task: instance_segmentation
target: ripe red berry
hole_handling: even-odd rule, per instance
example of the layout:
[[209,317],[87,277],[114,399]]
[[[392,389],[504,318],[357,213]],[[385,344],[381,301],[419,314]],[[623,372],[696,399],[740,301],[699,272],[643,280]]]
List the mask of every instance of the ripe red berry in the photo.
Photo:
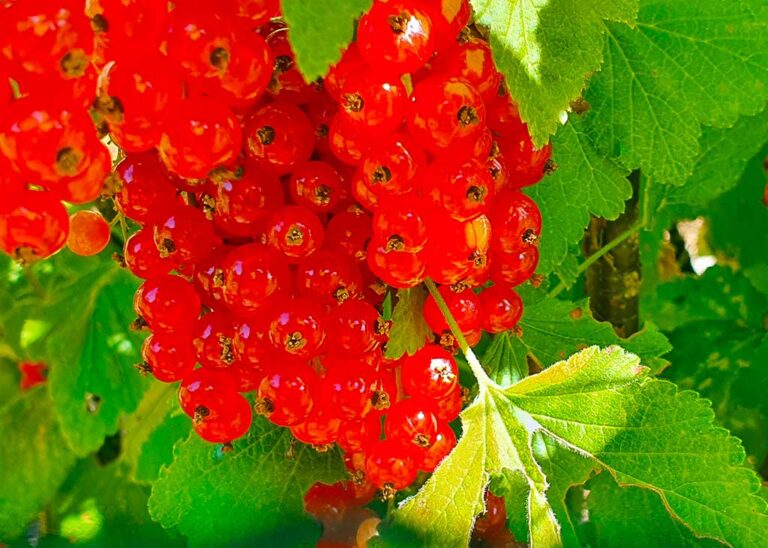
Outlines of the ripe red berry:
[[404,251],[391,250],[388,240],[374,238],[368,246],[367,259],[368,265],[373,273],[382,281],[391,286],[399,288],[407,288],[416,286],[424,281],[426,274],[427,264],[423,254]]
[[306,363],[295,361],[288,361],[282,363],[267,374],[259,386],[256,408],[257,412],[266,415],[269,420],[275,424],[282,426],[291,426],[301,423],[309,414],[313,407],[314,399],[318,393],[319,385],[319,379]]
[[460,222],[456,221],[443,212],[435,212],[430,226],[429,245],[426,250],[427,262],[428,267],[427,274],[433,281],[445,285],[453,285],[485,269],[488,262],[488,254],[491,241],[491,224],[484,214],[468,222]]
[[162,257],[167,257],[177,265],[191,265],[205,258],[208,253],[220,243],[214,232],[212,225],[207,220],[202,210],[186,205],[178,205],[159,218],[153,228],[155,243]]
[[507,163],[509,170],[509,181],[513,188],[520,188],[538,183],[545,175],[552,151],[551,143],[539,148],[535,147],[528,131],[527,125],[516,116],[509,118],[507,122],[501,121],[496,121],[492,128],[497,135],[500,149]]
[[360,132],[375,132],[377,138],[398,128],[404,120],[408,101],[407,93],[403,84],[399,79],[399,75],[384,79],[379,75],[377,69],[369,69],[349,76],[342,84],[339,89],[340,105],[339,115],[351,121]]
[[299,165],[293,170],[289,185],[292,198],[297,205],[305,206],[317,212],[327,212],[333,210],[345,194],[342,178],[333,166],[326,162],[318,161],[310,161]]
[[317,302],[302,298],[296,298],[288,300],[275,302],[272,309],[269,313],[270,322],[269,327],[269,338],[274,348],[290,356],[309,359],[316,357],[321,353],[326,336],[325,326],[326,315],[323,309]]
[[427,448],[419,465],[420,469],[426,472],[433,472],[438,465],[453,449],[457,442],[455,434],[451,427],[445,422],[440,421],[438,425],[437,432],[434,440],[431,446]]
[[381,489],[390,490],[401,490],[409,486],[415,479],[418,471],[419,457],[417,449],[410,445],[405,445],[396,440],[388,439],[376,443],[368,449],[365,464],[365,471],[366,479]]
[[416,253],[422,250],[427,243],[428,207],[426,201],[413,194],[404,196],[382,201],[376,209],[373,220],[373,231],[374,239],[386,242],[385,250],[390,251],[401,251]]
[[195,269],[192,281],[203,303],[209,308],[214,309],[225,306],[224,299],[225,274],[224,269],[224,262],[226,257],[234,249],[229,246],[218,246],[212,250],[205,258],[195,264]]
[[346,164],[357,165],[371,144],[371,137],[360,133],[353,122],[337,113],[333,118],[329,127],[328,141],[330,149],[334,156]]
[[158,332],[149,335],[145,340],[142,347],[142,355],[145,365],[157,380],[168,383],[179,381],[193,371],[196,363],[196,358],[191,335],[184,332]]
[[246,151],[249,156],[278,173],[283,174],[289,172],[297,165],[308,160],[311,154],[314,143],[314,136],[312,127],[306,115],[297,106],[283,102],[275,102],[264,106],[253,112],[246,121],[244,128],[246,143]]
[[512,286],[516,286],[531,278],[535,271],[539,260],[539,251],[537,247],[533,246],[528,246],[522,250],[512,253],[507,253],[499,252],[494,255],[494,259],[491,265],[491,278],[497,283],[505,283]]
[[362,157],[355,178],[360,179],[367,189],[377,197],[396,196],[409,193],[417,186],[416,176],[418,170],[426,161],[423,152],[416,142],[406,135],[396,134],[381,140],[377,139]]
[[335,214],[326,225],[326,247],[339,250],[358,261],[363,261],[366,256],[366,248],[372,235],[371,218],[369,214],[358,207]]
[[252,412],[248,399],[236,393],[226,398],[215,398],[200,402],[196,408],[193,418],[193,426],[196,433],[203,439],[212,443],[227,443],[243,436],[248,432],[252,422]]
[[268,87],[268,92],[274,97],[278,97],[282,101],[297,104],[306,103],[313,95],[313,88],[306,83],[296,63],[295,56],[288,39],[289,29],[280,23],[274,23],[264,28],[268,31],[267,42],[273,58],[272,77]]
[[281,253],[290,260],[294,260],[306,257],[317,251],[322,246],[324,238],[324,229],[317,215],[310,209],[300,206],[285,206],[273,214],[268,223],[268,243],[270,247]]
[[366,364],[356,359],[333,357],[327,357],[322,360],[327,371],[322,383],[321,392],[323,400],[329,402],[336,410],[339,417],[348,420],[364,417],[371,410],[376,383],[376,376],[374,371]]
[[167,120],[157,148],[161,158],[170,171],[182,177],[190,179],[204,179],[215,169],[234,162],[241,152],[243,138],[240,124],[235,115],[225,106],[210,97],[197,96],[175,103],[167,115]]
[[236,314],[246,316],[261,312],[268,303],[271,297],[290,284],[290,274],[284,260],[275,252],[260,244],[247,244],[235,248],[225,258],[222,265],[224,276],[223,294],[226,305]]
[[232,349],[234,353],[236,364],[244,364],[261,367],[271,358],[271,345],[269,341],[268,326],[268,321],[265,319],[256,318],[245,320],[239,320],[232,342]]
[[411,101],[408,117],[408,127],[413,137],[429,149],[437,152],[448,147],[456,140],[464,140],[480,134],[485,126],[486,112],[484,103],[478,92],[464,79],[452,77],[448,78],[434,76],[417,83],[411,96]]
[[435,405],[435,415],[438,420],[448,422],[455,420],[459,415],[463,406],[463,396],[461,388],[457,383],[455,388],[445,397],[437,401]]
[[389,2],[376,2],[368,13],[361,18],[357,34],[357,44],[361,54],[370,65],[398,75],[414,71],[422,66],[431,57],[435,46],[432,34],[432,24],[428,10],[411,2],[397,0]]
[[431,18],[433,25],[433,33],[437,49],[440,50],[454,42],[462,29],[469,23],[471,16],[471,8],[468,0],[439,0],[436,7],[434,7],[431,0],[422,0],[423,3],[428,5],[432,9]]
[[471,84],[480,94],[486,102],[490,102],[497,97],[502,78],[494,63],[490,45],[484,40],[477,38],[469,38],[442,52],[438,57],[433,67],[435,71],[452,76],[462,78]]
[[152,152],[138,154],[133,154],[124,159],[118,166],[110,180],[109,185],[114,194],[115,204],[120,212],[140,224],[150,223],[172,208],[176,202],[176,189],[165,174],[162,166],[156,154]]
[[439,345],[433,344],[428,344],[411,356],[407,356],[402,359],[402,365],[401,376],[404,390],[410,395],[437,400],[446,399],[458,387],[458,367],[453,356]]
[[194,415],[196,407],[203,402],[218,398],[225,399],[237,395],[237,386],[229,370],[219,369],[197,368],[185,374],[179,387],[178,397],[181,408],[190,417]]
[[67,242],[67,246],[73,253],[83,256],[90,256],[95,255],[102,251],[108,244],[110,240],[110,226],[101,214],[93,211],[85,210],[81,210],[74,213],[70,216],[70,230]]
[[433,404],[427,400],[417,397],[412,397],[393,404],[388,410],[385,425],[385,433],[388,439],[397,440],[404,444],[410,444],[418,448],[428,448],[434,441],[437,430],[437,419],[434,413]]
[[235,363],[234,344],[234,338],[238,327],[235,319],[226,312],[219,310],[213,310],[198,319],[194,332],[194,346],[198,362],[204,367],[229,367]]
[[365,451],[380,440],[382,432],[381,419],[380,415],[373,413],[369,413],[363,418],[352,420],[342,422],[339,432],[337,443],[346,452],[352,452]]
[[337,409],[329,401],[322,401],[315,405],[305,419],[300,423],[291,427],[291,432],[295,438],[302,442],[319,447],[326,446],[334,443],[337,439],[341,423]]
[[327,347],[335,353],[350,356],[361,356],[373,350],[379,343],[380,315],[374,306],[364,300],[348,299],[340,305],[331,310],[327,319]]
[[145,281],[137,290],[134,296],[134,310],[152,331],[163,331],[190,332],[194,327],[200,313],[201,303],[200,299],[192,285],[181,277],[169,275],[163,275]]
[[492,248],[507,253],[513,253],[534,245],[538,242],[542,224],[542,217],[539,209],[533,200],[520,192],[514,191],[501,193],[495,200],[489,216],[493,229]]
[[62,248],[67,240],[69,228],[69,218],[63,205],[48,192],[27,190],[19,188],[11,190],[0,207],[0,244],[3,251],[20,261],[28,263],[48,257]]
[[351,258],[339,252],[327,250],[319,250],[299,263],[296,273],[296,290],[299,295],[311,299],[319,299],[322,304],[334,305],[361,297],[363,285],[363,278],[357,263]]
[[490,333],[500,333],[512,329],[519,321],[523,312],[523,303],[518,293],[511,287],[505,284],[496,284],[483,290],[479,296],[483,329]]
[[168,273],[174,266],[169,259],[162,257],[156,247],[152,230],[150,229],[141,229],[128,238],[124,245],[123,256],[126,265],[131,272],[136,276],[144,279],[148,279]]
[[[481,309],[479,297],[471,290],[462,288],[458,291],[453,290],[450,286],[440,286],[438,290],[459,327],[463,333],[468,333],[478,328],[481,322]],[[451,331],[449,325],[431,294],[425,302],[423,314],[425,320],[431,329],[438,334]]]
[[468,221],[488,212],[493,202],[495,191],[495,184],[484,163],[474,159],[463,161],[455,161],[451,158],[441,158],[430,167],[428,181],[425,188],[433,202],[442,206],[449,215],[459,221]]

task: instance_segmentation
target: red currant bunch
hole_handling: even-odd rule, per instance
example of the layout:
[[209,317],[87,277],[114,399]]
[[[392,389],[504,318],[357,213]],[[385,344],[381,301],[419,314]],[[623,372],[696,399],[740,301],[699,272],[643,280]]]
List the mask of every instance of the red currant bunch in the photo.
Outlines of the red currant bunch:
[[[536,149],[494,63],[489,44],[473,33],[468,0],[379,0],[359,21],[355,40],[323,80],[307,85],[298,70],[277,0],[166,3],[147,0],[101,0],[94,2],[23,0],[0,7],[0,127],[0,184],[6,198],[0,206],[0,247],[24,262],[48,257],[66,245],[80,256],[97,254],[108,244],[112,227],[93,207],[69,214],[66,204],[84,204],[102,196],[115,209],[115,220],[135,228],[124,243],[123,262],[143,282],[135,294],[136,328],[148,330],[138,368],[161,382],[178,383],[179,404],[203,439],[224,444],[246,435],[253,420],[268,420],[319,450],[340,446],[353,479],[333,486],[316,485],[305,500],[308,510],[327,523],[369,501],[377,489],[390,496],[412,484],[420,471],[430,474],[457,444],[454,427],[465,398],[455,354],[462,336],[472,346],[486,333],[496,334],[516,328],[524,309],[515,287],[531,278],[537,265],[542,214],[521,189],[541,181],[550,165],[550,146]],[[436,337],[415,353],[392,361],[384,355],[392,323],[382,315],[386,292],[420,285],[429,278],[438,284],[438,300],[427,298],[422,314]]]

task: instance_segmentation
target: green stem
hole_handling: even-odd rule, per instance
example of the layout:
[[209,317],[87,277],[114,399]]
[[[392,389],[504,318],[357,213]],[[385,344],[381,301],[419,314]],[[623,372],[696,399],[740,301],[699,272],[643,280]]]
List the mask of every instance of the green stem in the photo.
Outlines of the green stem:
[[451,331],[457,342],[479,384],[480,388],[484,389],[491,385],[495,384],[486,373],[473,351],[469,346],[464,336],[451,312],[442,296],[434,283],[431,279],[426,279],[424,283],[447,322]]
[[46,296],[46,293],[43,287],[40,283],[36,275],[33,270],[32,266],[27,266],[23,267],[24,274],[26,279],[30,286],[38,297],[42,300],[44,300]]
[[[582,274],[593,264],[645,226],[644,221],[639,221],[631,226],[623,232],[618,235],[579,265],[576,271],[577,275]],[[566,283],[561,281],[561,283],[549,292],[549,297],[555,297],[568,287]]]

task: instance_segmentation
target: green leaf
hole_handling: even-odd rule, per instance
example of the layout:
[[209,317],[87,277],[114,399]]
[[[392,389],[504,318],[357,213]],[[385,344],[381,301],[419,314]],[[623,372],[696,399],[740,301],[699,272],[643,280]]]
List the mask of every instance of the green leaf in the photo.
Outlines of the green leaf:
[[[587,459],[616,478],[620,483],[649,489],[662,498],[665,506],[697,536],[712,537],[740,546],[763,546],[768,539],[768,518],[765,501],[758,496],[759,482],[755,474],[743,465],[744,454],[737,440],[712,424],[713,415],[706,402],[691,392],[678,392],[672,383],[651,379],[636,357],[615,346],[604,350],[591,347],[504,390],[481,379],[479,396],[462,414],[463,434],[456,447],[414,497],[407,499],[395,513],[392,528],[383,530],[384,540],[408,533],[415,536],[412,545],[466,546],[475,516],[482,510],[482,496],[490,475],[507,471],[523,473],[529,485],[529,537],[532,547],[561,545],[560,526],[555,520],[550,497],[560,500],[567,481],[553,489],[545,470],[557,478],[554,466],[559,463],[566,472],[561,476],[580,482],[588,469],[582,461]],[[573,459],[558,459],[559,452],[546,447],[546,438],[562,449],[581,455],[574,468]]]
[[[651,491],[634,487],[620,487],[609,474],[601,473],[587,484],[589,494],[586,503],[589,514],[589,521],[581,526],[581,545],[629,548],[645,548],[649,546],[710,547],[723,546],[719,542],[697,538],[678,521],[670,516],[659,497]],[[575,515],[571,518],[578,523],[579,516]]]
[[177,389],[175,385],[156,382],[145,394],[136,411],[124,419],[121,429],[123,450],[121,454],[121,462],[127,464],[132,480],[150,482],[156,479],[162,466],[170,464],[173,458],[173,447],[176,441],[186,438],[190,432],[191,422],[186,415],[176,414],[179,410],[177,396]]
[[74,464],[75,456],[69,448],[62,434],[44,386],[38,386],[4,405],[0,414],[0,436],[3,441],[0,445],[0,468],[4,471],[3,480],[0,484],[0,539],[8,541],[19,535],[42,507],[52,498]]
[[756,475],[743,465],[744,452],[738,440],[712,424],[713,414],[707,402],[692,392],[680,392],[670,383],[644,378],[637,358],[615,347],[603,351],[593,348],[583,351],[566,362],[520,382],[507,391],[510,403],[523,411],[534,427],[564,446],[592,459],[624,485],[638,486],[656,492],[670,511],[698,536],[720,539],[737,546],[761,546],[768,542],[768,518],[765,501],[758,497],[759,482]]
[[159,479],[154,483],[149,505],[151,515],[165,527],[177,527],[195,545],[219,544],[223,537],[230,546],[263,542],[284,545],[309,545],[319,538],[319,527],[303,510],[303,493],[316,481],[331,483],[345,476],[344,467],[336,451],[322,454],[307,445],[295,444],[289,429],[277,427],[257,416],[249,434],[233,443],[233,451],[222,453],[220,448],[203,441],[193,433],[187,440],[176,445],[174,462],[162,471]]
[[768,91],[768,38],[764,5],[752,0],[704,0],[694,3],[684,0],[649,0],[641,4],[635,28],[607,22],[604,69],[591,80],[586,98],[593,108],[587,119],[590,124],[590,136],[630,169],[638,168],[663,183],[682,184],[691,173],[700,150],[699,141],[702,125],[729,127],[741,115],[753,115],[763,109]]
[[583,122],[579,119],[573,119],[558,132],[553,142],[553,159],[557,167],[555,172],[545,177],[542,182],[529,188],[527,192],[536,202],[541,210],[543,218],[538,273],[547,274],[565,259],[570,245],[579,242],[583,236],[591,215],[615,219],[624,211],[624,203],[632,194],[632,186],[626,178],[628,171],[612,160],[606,158],[596,150],[583,130]]
[[129,331],[127,327],[134,316],[131,304],[137,284],[133,278],[110,261],[85,273],[73,284],[60,288],[38,309],[28,311],[28,321],[42,322],[50,371],[49,381],[51,395],[65,435],[77,454],[84,455],[99,448],[105,436],[117,430],[121,415],[134,411],[151,380],[140,377],[133,366],[139,361],[139,351],[142,336]]
[[423,317],[423,308],[428,294],[423,285],[408,289],[402,289],[397,292],[397,299],[392,316],[392,327],[389,340],[386,347],[386,357],[390,359],[397,359],[406,354],[413,354],[425,345],[427,341],[432,338],[433,334]]
[[512,370],[517,370],[524,365],[529,356],[542,367],[547,367],[592,344],[604,346],[618,344],[642,357],[647,364],[652,365],[655,370],[663,368],[666,362],[656,359],[668,352],[671,348],[664,335],[659,332],[654,325],[649,323],[639,332],[627,339],[620,338],[608,322],[599,322],[592,317],[587,299],[571,302],[548,297],[532,304],[526,302],[523,316],[518,325],[521,331],[520,336],[507,335],[510,339],[508,348],[500,360],[494,359],[484,364],[493,372],[492,379],[504,384],[501,376]]
[[343,51],[352,40],[356,26],[354,21],[370,8],[373,0],[325,0],[321,6],[301,0],[281,0],[282,13],[289,27],[289,39],[296,58],[296,62],[306,81],[310,82],[325,75],[330,67],[340,59]]
[[557,130],[561,115],[581,93],[587,77],[598,69],[603,59],[603,20],[632,23],[637,11],[637,0],[601,0],[584,3],[578,0],[551,1],[547,0],[472,0],[477,22],[489,27],[496,63],[505,76],[512,95],[519,104],[521,116],[528,124],[535,142],[542,145]]

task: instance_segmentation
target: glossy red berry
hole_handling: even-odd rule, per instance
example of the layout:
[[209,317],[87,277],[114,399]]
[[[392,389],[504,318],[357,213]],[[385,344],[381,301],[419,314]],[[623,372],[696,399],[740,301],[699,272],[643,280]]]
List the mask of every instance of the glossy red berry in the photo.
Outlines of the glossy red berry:
[[198,319],[194,332],[194,346],[198,362],[204,367],[228,367],[235,364],[234,339],[238,326],[235,318],[225,312],[218,310],[213,310]]
[[372,142],[370,137],[360,133],[353,122],[347,118],[337,113],[332,120],[329,129],[328,139],[329,147],[334,156],[346,164],[357,165]]
[[204,179],[215,169],[234,162],[241,152],[243,135],[240,124],[235,115],[225,106],[210,97],[196,96],[176,103],[168,114],[168,121],[165,125],[157,148],[161,158],[170,171],[182,177],[190,179]]
[[119,211],[131,219],[141,224],[151,223],[162,216],[164,212],[169,211],[176,203],[176,189],[164,172],[163,166],[154,152],[130,155],[121,162],[110,179],[109,186],[114,195],[115,203]]
[[490,333],[500,333],[511,329],[519,322],[523,312],[523,302],[518,293],[511,287],[505,284],[495,284],[483,290],[479,296],[483,329]]
[[236,393],[225,399],[221,398],[215,398],[211,401],[202,401],[198,405],[193,416],[193,426],[196,433],[203,439],[212,443],[227,443],[243,436],[248,432],[252,422],[252,412],[248,399]]
[[342,422],[339,432],[337,442],[344,452],[353,452],[364,451],[371,447],[380,440],[382,432],[381,419],[380,415],[374,413],[370,413],[363,418]]
[[151,228],[144,228],[131,235],[125,243],[123,253],[123,258],[128,269],[136,276],[140,278],[147,279],[166,274],[172,270],[174,266],[170,260],[161,256],[154,242],[154,236]]
[[355,299],[361,296],[363,287],[363,277],[355,260],[337,251],[325,250],[319,250],[299,263],[296,273],[296,290],[298,294],[310,299],[319,299],[322,304],[333,305]]
[[147,48],[159,47],[168,15],[168,6],[153,0],[99,0],[86,2],[86,13],[91,19],[91,26],[96,34],[95,39],[96,47],[94,62],[100,67],[110,58],[130,50],[137,45]]
[[262,381],[259,387],[256,408],[257,412],[265,415],[273,423],[282,426],[291,426],[301,423],[311,412],[319,387],[319,379],[306,363],[291,361],[281,363],[272,369]]
[[431,18],[433,25],[433,33],[437,49],[441,50],[446,46],[454,42],[461,31],[469,22],[471,17],[471,8],[468,0],[438,0],[436,7],[432,0],[421,0],[431,11]]
[[417,397],[412,397],[393,404],[388,410],[385,425],[385,433],[388,439],[397,440],[404,444],[410,444],[418,448],[428,448],[434,441],[437,430],[437,419],[434,413],[433,404],[427,400]]
[[210,401],[217,398],[225,399],[237,395],[237,386],[228,370],[218,369],[199,368],[185,374],[179,387],[178,397],[181,408],[190,417],[194,415],[196,407],[204,401]]
[[281,290],[285,291],[290,283],[290,274],[284,260],[275,252],[260,244],[247,244],[235,248],[225,258],[222,265],[224,276],[223,296],[226,304],[234,313],[246,316],[262,312],[272,296],[277,294]]
[[510,191],[501,194],[497,197],[489,214],[489,218],[493,228],[493,234],[492,245],[493,249],[507,253],[513,253],[537,244],[542,226],[542,217],[539,209],[533,200],[520,192]]
[[376,2],[368,13],[361,18],[357,34],[357,44],[361,54],[372,66],[397,74],[412,72],[422,66],[433,53],[435,45],[432,35],[432,24],[428,10],[411,2],[397,0],[389,2]]
[[265,27],[273,30],[267,34],[267,42],[273,58],[272,77],[268,87],[268,92],[274,97],[278,97],[282,101],[297,104],[305,103],[310,100],[314,92],[311,86],[306,83],[296,63],[295,56],[289,41],[289,29],[280,23]]
[[66,210],[62,204],[48,192],[29,190],[18,188],[5,195],[5,201],[0,207],[0,244],[4,252],[23,262],[30,263],[50,256],[62,248],[66,242],[69,230],[69,218]]
[[401,490],[409,486],[415,479],[418,471],[419,457],[417,449],[410,445],[405,445],[396,440],[387,439],[378,442],[368,449],[365,464],[365,478],[380,489],[391,490]]
[[[479,297],[472,290],[461,288],[457,291],[449,286],[440,286],[438,290],[462,333],[467,333],[479,328],[481,321],[481,307]],[[423,314],[425,321],[434,332],[439,334],[450,331],[449,325],[431,294],[425,302]]]
[[436,401],[435,406],[435,416],[440,421],[450,422],[456,419],[459,415],[463,406],[463,396],[461,388],[458,384],[446,397]]
[[289,172],[297,165],[308,160],[311,154],[314,143],[314,135],[312,127],[306,115],[297,106],[284,102],[276,102],[265,105],[253,112],[246,121],[244,127],[246,143],[246,151],[250,158],[257,160],[267,167],[281,174]]
[[329,445],[334,443],[337,439],[341,424],[341,420],[337,409],[329,401],[323,401],[316,404],[302,422],[291,427],[291,432],[295,438],[304,443],[320,447]]
[[327,162],[317,161],[310,161],[299,165],[293,170],[289,185],[289,189],[294,202],[298,205],[307,207],[317,212],[327,212],[333,210],[343,197],[345,193],[344,185],[341,177],[337,170]]
[[426,472],[433,472],[440,463],[453,449],[456,446],[457,440],[454,432],[447,422],[439,422],[436,435],[431,446],[427,448],[419,465],[420,469]]
[[485,126],[486,112],[484,103],[478,92],[464,79],[452,77],[448,78],[433,76],[418,83],[413,90],[408,116],[408,127],[413,137],[433,152],[448,148],[455,140],[465,140],[480,134]]
[[310,359],[320,355],[326,336],[326,315],[321,305],[312,300],[301,298],[295,298],[288,300],[276,302],[269,314],[270,321],[269,328],[269,338],[274,348],[288,356]]
[[382,201],[375,211],[373,221],[373,234],[376,241],[386,242],[385,249],[389,251],[401,251],[416,253],[422,250],[427,243],[428,207],[427,202],[414,194],[410,194],[405,196]]
[[233,248],[229,246],[220,246],[215,248],[203,259],[195,264],[195,270],[192,281],[203,303],[209,308],[214,309],[225,306],[224,299],[225,274],[224,269],[224,260]]
[[234,353],[236,363],[245,364],[262,368],[265,364],[272,356],[271,342],[269,342],[268,323],[267,319],[254,318],[256,319],[239,320],[232,342],[232,349]]
[[404,390],[411,396],[439,400],[447,397],[458,387],[458,367],[452,354],[435,344],[427,344],[413,355],[404,357],[402,361],[401,376]]
[[435,212],[430,226],[429,245],[426,251],[427,259],[427,274],[433,281],[445,285],[452,285],[462,281],[478,271],[483,271],[488,263],[488,256],[491,240],[491,224],[484,214],[468,222],[460,222],[453,219],[444,212]]
[[361,356],[369,352],[379,345],[379,337],[378,333],[382,328],[383,323],[378,312],[374,306],[364,300],[348,299],[340,305],[331,310],[327,319],[327,345],[334,353],[349,356]]
[[327,370],[322,383],[322,399],[328,402],[337,410],[337,414],[343,419],[348,420],[364,417],[371,410],[376,386],[376,376],[374,371],[362,361],[355,359],[332,357],[323,358],[323,364]]
[[285,206],[273,214],[268,223],[268,231],[267,236],[269,246],[282,254],[290,260],[297,260],[308,256],[315,252],[322,246],[324,239],[324,229],[316,213],[308,208],[300,206]]
[[425,189],[434,203],[441,205],[450,216],[459,221],[469,221],[489,211],[495,195],[495,184],[484,163],[474,159],[456,162],[449,157],[436,162],[430,167],[428,181],[425,185]]
[[399,75],[384,79],[378,74],[378,69],[370,69],[349,76],[338,90],[340,98],[340,115],[352,122],[360,132],[375,132],[377,138],[398,128],[404,120],[408,102],[408,97],[404,86],[399,79]]
[[109,224],[100,213],[88,210],[81,210],[74,213],[70,216],[70,229],[67,241],[67,246],[74,254],[82,256],[91,256],[100,253],[109,244],[111,232]]
[[499,136],[498,140],[499,146],[509,168],[509,180],[512,188],[520,188],[538,183],[546,175],[552,152],[551,143],[539,148],[535,147],[528,131],[527,125],[515,116],[507,123],[496,123],[493,128],[495,133]]
[[484,40],[477,38],[470,38],[457,44],[452,48],[446,50],[440,54],[433,68],[442,74],[447,74],[451,76],[462,78],[471,84],[483,98],[486,102],[490,102],[497,97],[502,78],[494,63],[490,45]]
[[335,214],[326,225],[326,247],[339,250],[358,261],[364,260],[366,256],[366,248],[372,235],[371,218],[369,214],[358,207]]
[[383,282],[394,287],[401,288],[413,287],[423,282],[426,276],[427,262],[421,253],[393,250],[387,239],[375,238],[368,245],[367,258],[368,265],[373,273]]
[[512,286],[516,286],[531,278],[535,271],[539,260],[539,251],[537,247],[533,246],[528,246],[520,251],[512,253],[507,253],[499,252],[495,254],[491,267],[491,278],[497,283],[505,283]]
[[141,367],[146,367],[158,381],[169,383],[179,381],[193,371],[196,363],[196,358],[191,335],[184,332],[158,332],[149,335],[145,340],[142,347],[142,357],[145,364]]
[[175,263],[181,265],[190,265],[205,258],[211,250],[219,245],[219,241],[212,227],[201,210],[188,205],[178,205],[163,216],[158,218],[153,230],[155,243],[162,257],[166,257]]
[[201,301],[192,285],[181,277],[169,275],[163,275],[145,281],[137,290],[134,297],[134,309],[138,315],[152,331],[162,331],[191,332],[197,320],[201,306]]
[[377,197],[396,196],[409,193],[417,186],[416,176],[420,167],[425,164],[424,154],[416,142],[405,135],[396,134],[382,140],[377,139],[362,157],[355,177],[361,180],[367,189]]

